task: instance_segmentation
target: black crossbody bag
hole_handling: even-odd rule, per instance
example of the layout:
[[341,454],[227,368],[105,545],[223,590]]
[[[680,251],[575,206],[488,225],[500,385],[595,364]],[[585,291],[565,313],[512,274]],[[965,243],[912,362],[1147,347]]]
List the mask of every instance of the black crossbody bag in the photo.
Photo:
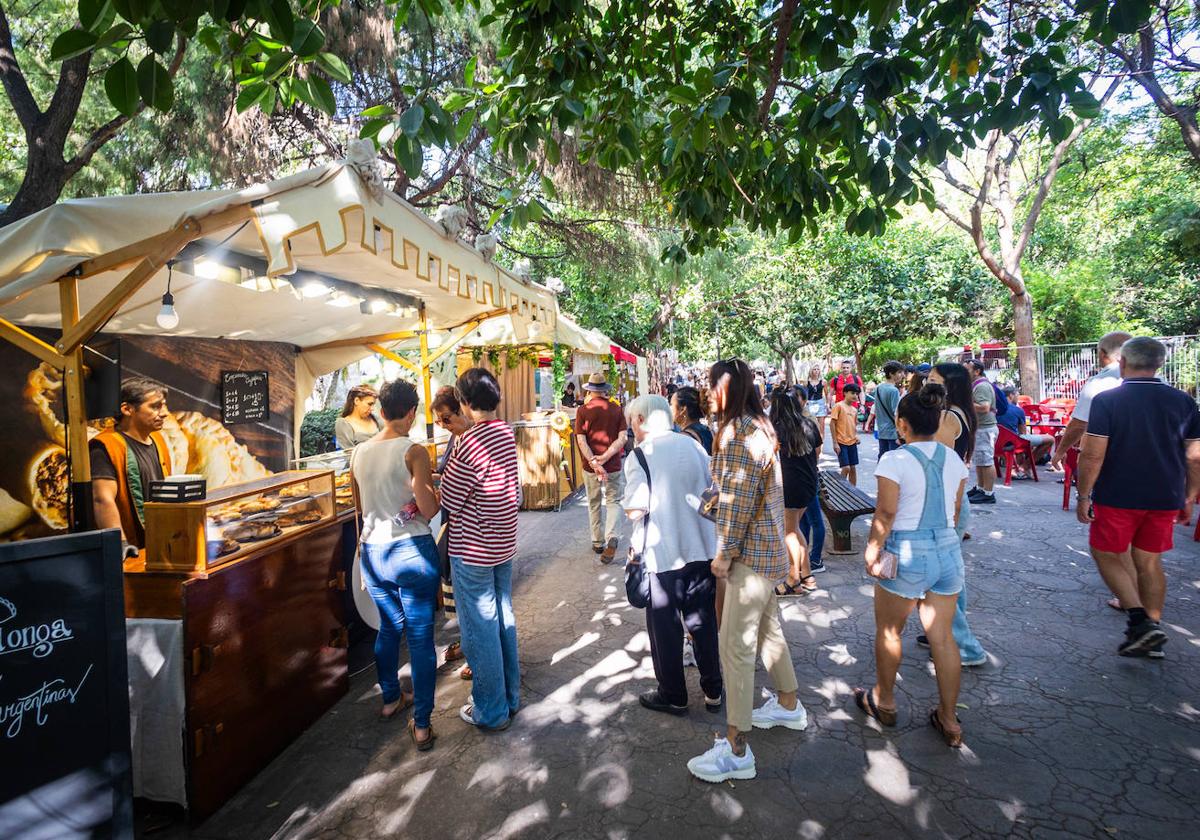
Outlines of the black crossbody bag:
[[[647,545],[650,515],[648,499],[647,509],[643,523],[643,543],[641,552],[636,552],[631,544],[625,570],[625,588],[628,602],[635,608],[644,609],[650,605],[650,574],[645,569],[643,556]],[[633,453],[646,475],[648,495],[652,500],[652,482],[649,466],[645,456],[640,448],[634,448]]]

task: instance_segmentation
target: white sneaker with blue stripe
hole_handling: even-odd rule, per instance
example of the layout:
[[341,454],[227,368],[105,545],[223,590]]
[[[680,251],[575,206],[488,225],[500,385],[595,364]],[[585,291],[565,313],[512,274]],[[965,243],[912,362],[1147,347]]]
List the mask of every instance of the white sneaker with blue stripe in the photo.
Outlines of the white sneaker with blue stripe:
[[692,775],[706,782],[717,783],[732,779],[743,780],[753,779],[756,775],[755,761],[752,750],[747,743],[744,756],[737,756],[733,751],[727,739],[719,736],[710,750],[689,760],[687,766]]
[[790,711],[781,705],[776,694],[765,689],[763,693],[767,698],[763,705],[752,712],[752,726],[759,729],[769,729],[778,726],[783,726],[795,730],[804,730],[807,726],[807,715],[804,708],[797,698],[796,708]]

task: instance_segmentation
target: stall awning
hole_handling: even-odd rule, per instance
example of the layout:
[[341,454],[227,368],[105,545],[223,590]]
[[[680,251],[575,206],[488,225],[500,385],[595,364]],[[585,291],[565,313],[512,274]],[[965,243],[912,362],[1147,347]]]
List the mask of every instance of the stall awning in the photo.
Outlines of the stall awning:
[[627,363],[636,365],[638,358],[635,354],[616,344],[611,344],[609,352],[617,362]]
[[[611,345],[610,339],[598,331],[583,328],[568,316],[560,312],[553,335],[549,340],[541,340],[548,344],[553,343],[563,345],[576,352],[603,355],[607,354]],[[511,318],[501,316],[490,320],[480,326],[463,340],[463,346],[476,347],[505,346],[526,343],[519,340]]]
[[[521,341],[551,340],[558,318],[554,293],[504,271],[392,193],[372,185],[373,160],[334,163],[240,191],[211,191],[89,198],[63,202],[0,230],[0,318],[28,326],[60,326],[59,292],[54,281],[78,270],[80,306],[86,312],[119,284],[142,259],[151,260],[152,275],[113,314],[105,327],[110,332],[161,334],[154,318],[167,283],[167,259],[177,258],[170,280],[181,323],[169,334],[289,342],[303,348],[400,331],[416,324],[416,312],[404,302],[425,306],[430,329],[446,329],[491,314],[506,314]],[[204,234],[190,244],[179,241],[179,229],[187,223]]]

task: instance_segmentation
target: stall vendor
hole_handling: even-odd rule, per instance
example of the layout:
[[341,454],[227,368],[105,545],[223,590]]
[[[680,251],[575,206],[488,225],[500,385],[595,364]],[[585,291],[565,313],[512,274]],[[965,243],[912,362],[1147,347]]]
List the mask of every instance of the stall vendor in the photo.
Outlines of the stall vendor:
[[93,489],[94,516],[97,528],[120,528],[125,545],[143,549],[145,544],[143,503],[149,496],[150,482],[164,479],[170,472],[170,450],[161,430],[168,415],[165,386],[148,379],[134,378],[123,382],[115,428],[100,433],[89,444]]
[[340,416],[335,423],[335,435],[337,447],[344,450],[349,450],[373,437],[379,432],[381,425],[373,412],[378,400],[378,392],[371,385],[361,384],[350,389]]

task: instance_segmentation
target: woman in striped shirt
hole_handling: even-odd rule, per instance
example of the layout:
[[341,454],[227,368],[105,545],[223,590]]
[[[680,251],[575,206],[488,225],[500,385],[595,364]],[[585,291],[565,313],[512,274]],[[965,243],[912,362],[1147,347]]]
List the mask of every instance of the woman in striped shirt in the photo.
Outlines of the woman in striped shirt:
[[474,425],[460,436],[446,467],[441,485],[442,508],[450,515],[449,549],[463,649],[473,671],[473,701],[459,710],[463,720],[485,730],[506,730],[519,707],[520,676],[515,618],[512,605],[512,561],[516,547],[517,514],[520,498],[517,454],[513,430],[495,415],[502,395],[493,375],[480,367],[463,372],[455,384],[462,407]]

